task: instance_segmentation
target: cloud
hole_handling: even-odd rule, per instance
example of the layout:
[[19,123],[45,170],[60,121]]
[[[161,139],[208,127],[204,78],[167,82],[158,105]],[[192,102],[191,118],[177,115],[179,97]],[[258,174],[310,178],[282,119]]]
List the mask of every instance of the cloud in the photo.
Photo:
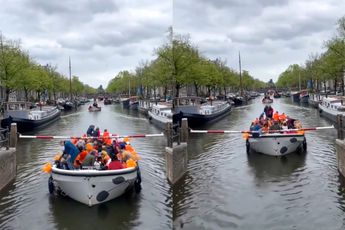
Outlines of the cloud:
[[310,53],[322,52],[324,41],[331,38],[335,33],[337,20],[344,15],[342,10],[345,6],[343,1],[329,0],[325,1],[319,0],[312,1],[306,0],[270,0],[266,1],[242,0],[229,1],[225,0],[210,1],[202,0],[192,0],[188,1],[174,0],[174,29],[177,33],[190,34],[192,40],[196,43],[203,54],[213,58],[220,57],[227,60],[231,67],[238,69],[238,52],[241,51],[245,68],[254,76],[266,81],[273,77],[276,81],[278,75],[286,69],[289,65],[294,63],[303,64],[308,57]]
[[165,1],[159,2],[152,0],[135,0],[131,1],[123,0],[100,0],[58,1],[34,0],[19,0],[15,1],[1,0],[0,13],[0,29],[4,36],[10,39],[20,39],[24,50],[28,51],[35,60],[42,64],[49,63],[58,66],[58,71],[68,76],[68,56],[72,58],[72,74],[79,76],[80,80],[97,88],[101,84],[105,87],[109,80],[120,71],[125,69],[134,70],[141,60],[152,59],[153,50],[164,42],[168,28],[172,25],[172,3]]
[[241,51],[243,67],[255,77],[259,77],[263,80],[274,79],[292,63],[303,63],[311,53],[322,53],[323,42],[335,34],[337,20],[343,16],[344,2],[336,0],[255,0],[181,0],[165,1],[143,0],[87,0],[71,1],[21,0],[0,0],[0,29],[4,36],[11,39],[20,39],[24,50],[26,50],[41,64],[50,63],[58,66],[58,71],[68,76],[68,57],[72,57],[72,72],[80,77],[82,81],[95,87],[101,84],[105,86],[110,79],[123,69],[134,70],[141,60],[152,60],[155,49],[166,41],[168,27],[173,25],[175,33],[190,34],[193,44],[197,46],[202,54],[210,58],[219,58],[226,59],[229,66],[238,70],[238,52]]

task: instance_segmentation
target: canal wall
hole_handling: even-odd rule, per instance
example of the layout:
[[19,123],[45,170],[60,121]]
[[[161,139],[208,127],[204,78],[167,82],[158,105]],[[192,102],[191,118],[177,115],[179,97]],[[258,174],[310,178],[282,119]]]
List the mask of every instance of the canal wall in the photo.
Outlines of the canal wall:
[[0,190],[1,190],[9,183],[15,178],[16,174],[17,165],[16,164],[16,147],[18,139],[17,129],[17,125],[16,123],[12,123],[10,132],[9,134],[7,129],[4,129],[0,130],[1,136],[0,145],[1,143],[0,150]]
[[167,177],[170,183],[175,184],[185,173],[187,168],[188,158],[187,146],[188,136],[188,122],[186,118],[183,118],[180,125],[177,124],[167,123],[166,130],[167,142],[166,153],[165,158],[166,156],[166,171]]
[[14,148],[5,149],[7,148],[1,148],[0,151],[0,190],[1,190],[10,182],[15,178],[16,174],[16,149]]
[[345,177],[345,142],[344,138],[345,130],[345,119],[343,115],[337,115],[337,133],[338,133],[336,141],[336,152],[337,164],[339,172]]

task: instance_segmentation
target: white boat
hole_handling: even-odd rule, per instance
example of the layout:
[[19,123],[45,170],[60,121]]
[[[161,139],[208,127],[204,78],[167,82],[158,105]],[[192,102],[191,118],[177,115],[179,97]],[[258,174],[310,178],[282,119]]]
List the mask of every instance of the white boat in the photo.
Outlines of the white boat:
[[267,104],[273,103],[273,99],[269,98],[263,98],[262,101],[262,103]]
[[318,104],[319,108],[320,115],[336,123],[337,121],[337,116],[338,114],[345,115],[345,98],[341,97],[323,97],[321,101],[322,102]]
[[318,106],[322,101],[323,96],[322,96],[319,94],[311,94],[309,95],[308,104],[311,106],[315,108],[318,108]]
[[247,154],[252,150],[256,152],[266,154],[272,156],[281,156],[301,150],[306,151],[306,139],[304,134],[294,133],[289,133],[288,129],[286,133],[270,133],[258,135],[249,135],[246,145],[247,145]]
[[72,170],[58,169],[55,164],[52,168],[51,176],[49,179],[49,190],[51,193],[55,191],[60,194],[65,195],[75,200],[90,206],[109,201],[122,195],[127,191],[134,187],[136,188],[137,184],[141,182],[139,167],[135,167],[115,170],[98,170],[94,169],[78,170]]
[[90,106],[88,109],[89,112],[94,112],[101,111],[101,107]]
[[159,103],[157,104],[153,104],[151,110],[148,111],[148,114],[150,122],[151,122],[157,126],[162,129],[165,129],[166,125],[168,122],[172,123],[172,118],[173,114],[172,111],[171,107],[172,108],[171,104],[163,103]]

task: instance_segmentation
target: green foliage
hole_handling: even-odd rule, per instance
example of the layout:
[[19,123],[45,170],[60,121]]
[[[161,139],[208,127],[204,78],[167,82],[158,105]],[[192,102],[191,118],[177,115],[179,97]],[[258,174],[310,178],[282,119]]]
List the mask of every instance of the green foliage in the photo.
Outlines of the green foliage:
[[345,16],[338,20],[338,29],[337,27],[338,34],[333,38],[326,42],[325,41],[325,45],[326,51],[320,55],[312,55],[306,62],[304,66],[300,66],[296,64],[289,66],[284,72],[280,74],[277,84],[278,87],[298,87],[298,76],[301,75],[301,81],[302,87],[306,87],[306,81],[311,80],[317,84],[313,84],[316,89],[319,89],[320,82],[324,82],[328,80],[334,80],[336,86],[337,82],[343,82],[343,79],[345,67]]
[[[40,98],[40,94],[47,91],[50,94],[56,95],[56,93],[68,93],[70,83],[67,78],[56,71],[56,68],[49,65],[43,66],[40,65],[30,58],[29,54],[23,51],[20,46],[20,43],[16,41],[5,39],[0,33],[0,76],[1,86],[5,88],[6,94],[6,100],[8,100],[8,95],[15,90],[23,90],[28,100],[28,93],[32,91],[37,93]],[[94,89],[81,83],[77,77],[73,77],[72,84],[72,93],[76,96],[86,93],[85,87],[88,92],[94,92]]]
[[[211,60],[201,55],[197,47],[191,43],[189,36],[173,35],[170,29],[167,42],[155,50],[155,57],[153,61],[141,63],[136,69],[135,73],[130,73],[127,71],[122,71],[111,80],[108,85],[106,90],[108,93],[127,94],[130,81],[131,94],[135,93],[132,88],[141,88],[141,96],[150,97],[151,90],[155,90],[158,86],[164,88],[165,95],[170,88],[171,96],[179,96],[180,89],[185,86],[194,86],[197,96],[201,88],[206,88],[209,94],[218,89],[224,89],[224,94],[227,89],[239,90],[239,73],[232,69],[226,66],[226,62],[220,59]],[[250,76],[248,72],[244,71],[243,80],[245,89],[251,90],[266,87],[265,83]]]

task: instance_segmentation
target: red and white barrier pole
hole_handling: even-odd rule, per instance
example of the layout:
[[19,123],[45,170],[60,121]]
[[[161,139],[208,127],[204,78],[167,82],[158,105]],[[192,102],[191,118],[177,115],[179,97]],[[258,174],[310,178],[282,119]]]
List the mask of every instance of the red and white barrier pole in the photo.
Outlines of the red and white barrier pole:
[[[189,132],[194,133],[200,133],[207,134],[205,133],[212,134],[217,134],[234,133],[249,133],[247,134],[256,133],[263,133],[260,131],[245,131],[227,130],[192,130]],[[332,126],[320,127],[306,128],[296,129],[292,129],[274,130],[269,130],[269,133],[285,132],[298,131],[312,131],[329,129],[333,129],[334,128],[333,124]]]
[[91,137],[73,136],[51,136],[45,135],[47,136],[41,135],[34,136],[32,135],[24,135],[20,134],[19,137],[19,138],[28,139],[89,139],[108,138],[137,138],[156,137],[160,137],[165,135],[162,133],[159,134],[143,134],[125,135],[120,135],[114,134],[108,137],[98,136],[100,137]]

